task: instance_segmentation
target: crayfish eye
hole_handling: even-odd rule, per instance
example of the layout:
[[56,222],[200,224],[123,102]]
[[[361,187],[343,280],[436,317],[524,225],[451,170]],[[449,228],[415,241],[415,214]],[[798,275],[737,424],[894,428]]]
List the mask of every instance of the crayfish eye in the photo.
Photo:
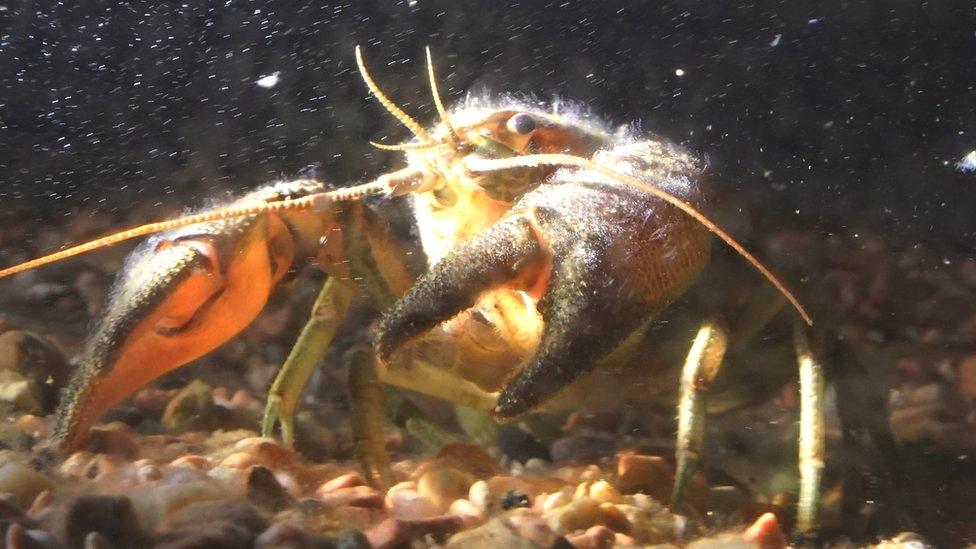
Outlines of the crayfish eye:
[[524,113],[519,113],[509,118],[506,123],[506,127],[510,132],[521,135],[528,135],[536,129],[536,123],[534,119],[530,114]]

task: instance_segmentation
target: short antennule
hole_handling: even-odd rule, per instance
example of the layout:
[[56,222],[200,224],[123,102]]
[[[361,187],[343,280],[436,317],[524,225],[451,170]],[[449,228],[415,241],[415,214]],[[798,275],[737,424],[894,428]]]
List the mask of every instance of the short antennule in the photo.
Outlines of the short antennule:
[[427,69],[430,88],[435,106],[441,119],[447,130],[451,146],[455,149],[459,149],[461,140],[452,123],[449,114],[445,108],[439,93],[432,58],[431,51],[429,47],[425,47]]
[[362,55],[360,46],[355,46],[355,55],[360,74],[367,86],[383,107],[395,117],[415,135],[419,139],[425,143],[432,144],[435,142],[421,125],[400,108],[391,100],[386,96],[372,78],[367,69]]

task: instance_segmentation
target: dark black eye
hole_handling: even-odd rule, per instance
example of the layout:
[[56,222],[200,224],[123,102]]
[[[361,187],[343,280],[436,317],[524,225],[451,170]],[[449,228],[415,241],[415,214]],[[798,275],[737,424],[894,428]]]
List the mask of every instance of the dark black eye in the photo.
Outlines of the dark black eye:
[[510,132],[522,135],[527,135],[536,129],[536,125],[535,121],[531,115],[524,113],[520,113],[511,117],[507,122],[507,128]]

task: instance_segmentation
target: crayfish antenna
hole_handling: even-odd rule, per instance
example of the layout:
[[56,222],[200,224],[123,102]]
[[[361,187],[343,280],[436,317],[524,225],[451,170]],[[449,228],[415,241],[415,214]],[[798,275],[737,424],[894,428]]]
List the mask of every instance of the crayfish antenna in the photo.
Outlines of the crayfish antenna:
[[232,206],[182,217],[166,221],[150,223],[109,235],[4,269],[0,270],[0,278],[30,270],[128,240],[192,225],[245,216],[287,211],[314,209],[325,203],[358,200],[366,196],[388,193],[390,186],[387,181],[378,180],[373,182],[323,193],[313,194],[299,198]]
[[355,55],[360,74],[367,86],[383,107],[395,117],[415,135],[419,139],[427,144],[434,144],[435,142],[419,123],[401,109],[391,100],[386,96],[373,79],[367,69],[363,57],[360,46],[355,46]]
[[574,166],[594,171],[648,193],[678,208],[697,221],[727,244],[748,262],[774,286],[790,303],[803,320],[809,325],[813,325],[812,319],[800,302],[786,287],[764,264],[717,224],[688,202],[660,188],[639,179],[586,159],[567,154],[536,154],[498,159],[489,159],[469,157],[466,161],[467,168],[473,172],[486,172],[506,169],[536,167],[545,165],[556,166]]
[[426,150],[441,147],[449,146],[449,143],[405,143],[393,145],[370,141],[370,145],[380,150],[393,151],[407,151]]
[[430,88],[435,106],[441,119],[447,130],[450,143],[453,149],[458,150],[460,147],[460,138],[451,121],[449,114],[445,108],[439,93],[432,58],[430,47],[425,47],[427,69]]

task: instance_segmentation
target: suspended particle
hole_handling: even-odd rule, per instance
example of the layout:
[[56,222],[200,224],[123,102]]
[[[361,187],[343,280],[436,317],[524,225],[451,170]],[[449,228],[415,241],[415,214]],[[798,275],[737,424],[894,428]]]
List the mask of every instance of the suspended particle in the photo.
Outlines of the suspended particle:
[[263,88],[268,89],[273,87],[279,83],[280,77],[279,79],[280,72],[277,71],[269,75],[264,76],[255,82],[258,86]]

